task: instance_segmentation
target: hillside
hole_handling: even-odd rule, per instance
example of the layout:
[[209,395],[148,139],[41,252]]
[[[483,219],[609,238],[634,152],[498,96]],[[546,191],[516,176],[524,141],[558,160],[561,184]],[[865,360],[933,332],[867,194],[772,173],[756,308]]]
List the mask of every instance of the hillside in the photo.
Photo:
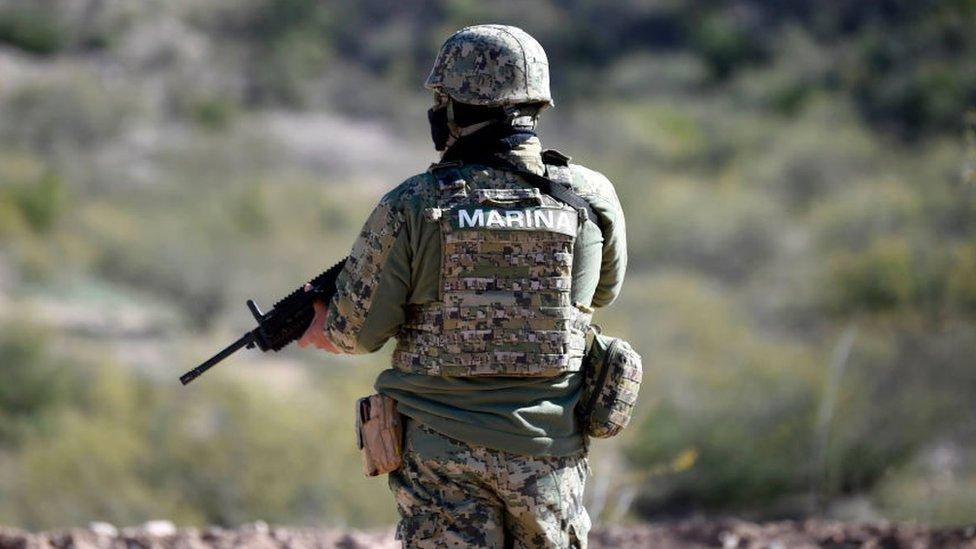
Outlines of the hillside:
[[388,364],[389,347],[374,355],[338,358],[292,347],[276,355],[242,352],[185,389],[176,377],[250,329],[246,298],[266,306],[346,254],[368,212],[385,193],[435,160],[425,116],[431,97],[420,87],[440,42],[461,25],[490,21],[517,24],[537,36],[550,55],[556,105],[539,122],[541,139],[613,180],[627,215],[630,262],[622,296],[596,318],[607,331],[633,341],[645,360],[645,382],[634,423],[622,437],[594,444],[587,506],[601,525],[735,515],[753,520],[828,519],[954,526],[976,520],[976,160],[976,5],[970,0],[617,1],[551,0],[525,2],[252,0],[5,0],[0,9],[0,523],[37,531],[100,520],[134,525],[159,516],[184,525],[233,527],[256,520],[330,528],[387,528],[396,514],[384,482],[361,478],[352,431],[352,404]]

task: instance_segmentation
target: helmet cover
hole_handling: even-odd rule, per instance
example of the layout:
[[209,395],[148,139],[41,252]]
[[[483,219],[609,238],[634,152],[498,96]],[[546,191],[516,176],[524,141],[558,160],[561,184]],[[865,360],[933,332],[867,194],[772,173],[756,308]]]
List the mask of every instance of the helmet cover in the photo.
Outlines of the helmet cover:
[[513,26],[489,24],[472,26],[461,29],[446,40],[440,50],[425,84],[426,88],[445,94],[458,102],[483,106],[507,106],[528,103],[540,103],[550,107],[553,103],[550,92],[548,59],[541,45],[525,31]]

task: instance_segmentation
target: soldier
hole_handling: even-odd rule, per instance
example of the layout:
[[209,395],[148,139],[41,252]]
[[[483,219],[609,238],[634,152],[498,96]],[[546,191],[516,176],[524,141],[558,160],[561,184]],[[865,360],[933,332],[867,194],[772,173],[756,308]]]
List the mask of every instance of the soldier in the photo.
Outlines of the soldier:
[[534,131],[538,114],[551,105],[547,56],[538,42],[519,28],[500,25],[477,25],[457,31],[443,44],[424,86],[433,91],[434,105],[428,113],[435,149],[443,152],[441,162],[409,179],[382,198],[365,225],[338,280],[337,292],[329,304],[317,304],[315,320],[300,342],[336,353],[376,352],[391,336],[397,339],[391,368],[380,373],[375,388],[395,400],[404,420],[403,464],[388,476],[401,519],[396,533],[406,546],[526,547],[585,547],[590,522],[581,500],[588,470],[585,441],[574,411],[581,389],[580,365],[593,309],[611,304],[621,288],[626,262],[624,218],[613,185],[601,174],[570,162],[567,156],[543,149]]

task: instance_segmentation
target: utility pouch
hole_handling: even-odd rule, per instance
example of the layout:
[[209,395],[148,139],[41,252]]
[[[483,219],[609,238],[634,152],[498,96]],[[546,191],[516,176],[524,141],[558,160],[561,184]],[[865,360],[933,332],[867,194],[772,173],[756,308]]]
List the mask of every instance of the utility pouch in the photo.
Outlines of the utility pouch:
[[637,399],[642,376],[642,364],[640,355],[623,339],[602,335],[597,327],[593,327],[594,337],[583,360],[584,380],[583,394],[577,408],[583,431],[587,436],[597,438],[608,438],[616,435],[630,422]]
[[394,471],[402,465],[402,419],[396,408],[396,400],[383,395],[375,394],[357,400],[356,421],[357,443],[362,455],[363,471],[366,476],[376,476]]

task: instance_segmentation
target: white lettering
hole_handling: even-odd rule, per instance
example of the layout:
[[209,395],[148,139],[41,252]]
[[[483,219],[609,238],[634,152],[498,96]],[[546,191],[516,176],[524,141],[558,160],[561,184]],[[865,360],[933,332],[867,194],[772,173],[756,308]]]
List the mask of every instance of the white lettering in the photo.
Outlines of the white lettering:
[[534,213],[534,222],[535,226],[540,227],[544,226],[551,229],[553,226],[553,210],[536,210]]
[[505,212],[505,217],[508,227],[511,228],[516,226],[522,229],[525,225],[522,211],[510,210]]
[[490,227],[495,226],[500,227],[504,227],[506,226],[504,218],[501,215],[497,210],[489,210],[488,217],[485,226]]
[[539,230],[547,230],[571,234],[575,233],[576,225],[573,213],[568,211],[542,208],[538,209],[531,208],[523,210],[508,210],[476,209],[458,209],[457,214],[458,228],[534,229]]
[[459,210],[459,227],[462,228],[467,227],[477,227],[484,226],[484,211],[479,209],[474,211],[473,215],[466,210]]
[[571,223],[571,219],[569,213],[562,210],[559,214],[557,223],[556,228],[557,230],[563,228],[572,231],[573,227]]

